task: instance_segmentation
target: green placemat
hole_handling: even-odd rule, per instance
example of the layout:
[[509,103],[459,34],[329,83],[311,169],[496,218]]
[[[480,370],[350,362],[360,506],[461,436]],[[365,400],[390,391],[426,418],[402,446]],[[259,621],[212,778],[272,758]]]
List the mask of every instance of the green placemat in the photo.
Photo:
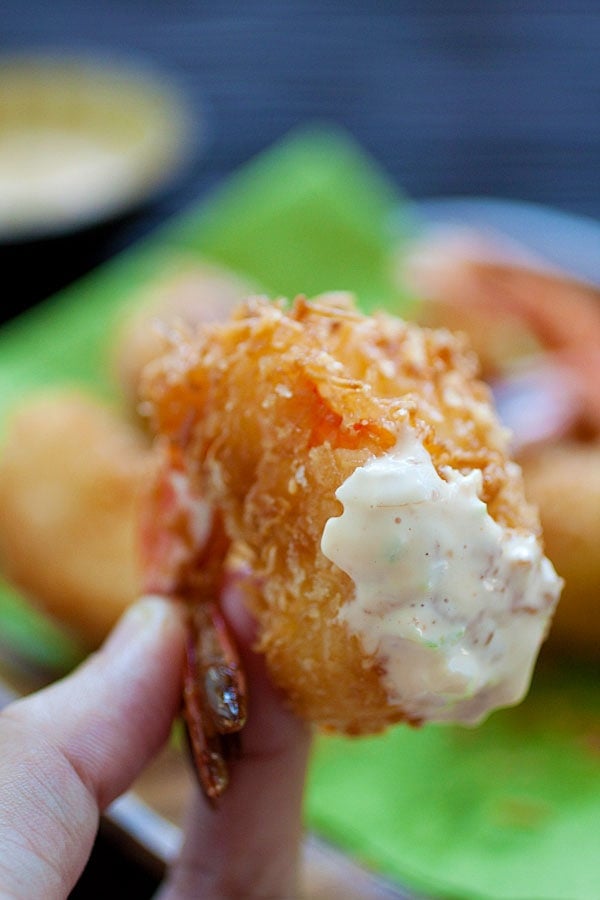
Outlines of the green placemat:
[[581,900],[600,897],[600,699],[597,670],[552,668],[548,661],[541,662],[528,698],[519,707],[494,713],[484,725],[475,729],[431,725],[420,730],[398,727],[384,736],[353,741],[340,738],[320,740],[315,751],[307,797],[308,822],[377,870],[429,896],[467,900]]
[[[436,897],[536,900],[587,900],[600,897],[600,744],[597,673],[556,671],[542,667],[528,701],[515,710],[496,713],[483,728],[473,731],[449,728],[395,729],[382,737],[356,740],[324,739],[318,741],[311,769],[306,808],[308,824],[398,882]],[[109,397],[115,394],[107,363],[110,334],[124,305],[183,253],[196,253],[236,269],[272,295],[314,294],[328,289],[354,289],[365,310],[379,304],[405,313],[410,299],[394,282],[393,266],[397,264],[398,220],[409,233],[412,210],[376,167],[344,134],[327,129],[313,129],[295,134],[250,164],[194,211],[0,331],[0,428],[10,407],[30,391],[48,383],[79,382]],[[64,669],[77,658],[77,646],[12,592],[0,586],[0,638],[34,661]]]

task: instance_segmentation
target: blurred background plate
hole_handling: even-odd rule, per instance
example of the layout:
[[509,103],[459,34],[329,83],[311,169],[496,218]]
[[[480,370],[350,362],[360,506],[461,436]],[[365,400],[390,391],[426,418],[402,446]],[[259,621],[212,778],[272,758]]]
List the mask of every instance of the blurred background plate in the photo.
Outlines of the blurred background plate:
[[456,228],[473,230],[484,236],[508,238],[548,262],[581,279],[600,284],[600,223],[594,219],[583,216],[577,216],[539,204],[487,197],[443,197],[421,201],[418,205],[418,212],[424,228],[428,230]]

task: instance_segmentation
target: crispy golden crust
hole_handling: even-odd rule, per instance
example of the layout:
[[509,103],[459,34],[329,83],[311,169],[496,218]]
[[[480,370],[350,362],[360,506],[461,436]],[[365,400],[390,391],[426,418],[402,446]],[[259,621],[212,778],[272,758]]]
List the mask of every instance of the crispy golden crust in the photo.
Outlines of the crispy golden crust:
[[0,558],[3,574],[48,613],[74,630],[90,647],[98,644],[127,605],[139,596],[141,581],[137,549],[140,488],[145,475],[149,452],[139,435],[103,405],[74,391],[37,396],[22,406],[9,423],[7,437],[0,454]]
[[352,581],[323,555],[319,545],[326,520],[342,511],[334,492],[357,466],[393,447],[407,423],[418,433],[442,476],[445,465],[467,472],[476,467],[483,473],[483,496],[492,515],[505,526],[537,531],[537,517],[524,500],[519,469],[507,461],[506,436],[492,412],[487,388],[476,380],[476,360],[449,331],[427,331],[386,316],[363,317],[350,307],[297,300],[290,312],[257,298],[246,303],[230,323],[205,327],[189,341],[181,337],[173,352],[150,371],[145,389],[155,429],[173,454],[182,455],[193,490],[222,511],[225,529],[234,546],[248,559],[255,578],[248,597],[260,625],[260,649],[265,653],[274,680],[286,691],[296,712],[326,728],[352,733],[373,732],[406,717],[401,709],[390,707],[375,664],[336,619],[339,608],[353,595]]

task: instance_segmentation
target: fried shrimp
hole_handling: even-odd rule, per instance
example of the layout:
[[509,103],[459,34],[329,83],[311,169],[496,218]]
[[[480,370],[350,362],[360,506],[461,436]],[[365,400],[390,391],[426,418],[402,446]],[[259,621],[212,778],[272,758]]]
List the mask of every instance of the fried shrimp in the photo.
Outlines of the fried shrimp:
[[169,348],[169,332],[175,322],[180,322],[192,326],[225,318],[249,293],[250,289],[247,283],[233,273],[213,264],[182,256],[164,276],[134,300],[121,322],[112,353],[114,370],[125,399],[133,409],[137,407],[141,374],[148,363],[164,354]]
[[138,547],[140,490],[147,472],[149,449],[141,435],[101,403],[79,392],[71,390],[37,395],[21,406],[8,423],[8,432],[0,453],[0,559],[4,576],[51,616],[72,629],[89,646],[96,646],[106,635],[125,607],[139,596],[141,581]]
[[[271,674],[297,713],[325,729],[354,734],[376,732],[398,721],[457,720],[476,723],[495,707],[516,703],[527,689],[532,667],[560,592],[561,581],[542,552],[538,514],[524,499],[520,469],[507,457],[507,436],[493,412],[487,387],[477,380],[477,361],[460,340],[444,330],[426,330],[386,315],[363,316],[343,297],[336,295],[309,303],[300,297],[292,307],[251,298],[225,323],[215,323],[177,337],[171,353],[147,369],[144,396],[166,470],[173,473],[194,525],[179,542],[175,565],[188,567],[187,584],[194,593],[194,568],[204,596],[218,597],[222,575],[233,559],[244,575],[248,602],[258,621],[258,647],[265,655]],[[175,539],[182,520],[172,515],[163,525]]]

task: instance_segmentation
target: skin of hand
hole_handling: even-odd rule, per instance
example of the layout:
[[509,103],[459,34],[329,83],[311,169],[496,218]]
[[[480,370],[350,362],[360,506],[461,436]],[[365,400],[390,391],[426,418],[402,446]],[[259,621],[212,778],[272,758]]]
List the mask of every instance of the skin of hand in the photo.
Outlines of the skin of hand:
[[[25,900],[34,896],[55,900],[66,898],[84,869],[95,840],[101,812],[127,789],[167,739],[180,704],[185,632],[177,605],[158,597],[147,597],[127,611],[101,649],[63,680],[6,708],[0,716],[0,900]],[[309,730],[287,711],[267,679],[262,662],[251,650],[253,625],[233,589],[223,603],[239,642],[249,681],[249,722],[243,734],[243,755],[233,766],[231,785],[215,811],[199,794],[192,799],[181,856],[168,875],[159,893],[161,900],[188,900],[199,896],[216,900],[238,897],[294,897],[301,830],[301,804],[310,739]]]

